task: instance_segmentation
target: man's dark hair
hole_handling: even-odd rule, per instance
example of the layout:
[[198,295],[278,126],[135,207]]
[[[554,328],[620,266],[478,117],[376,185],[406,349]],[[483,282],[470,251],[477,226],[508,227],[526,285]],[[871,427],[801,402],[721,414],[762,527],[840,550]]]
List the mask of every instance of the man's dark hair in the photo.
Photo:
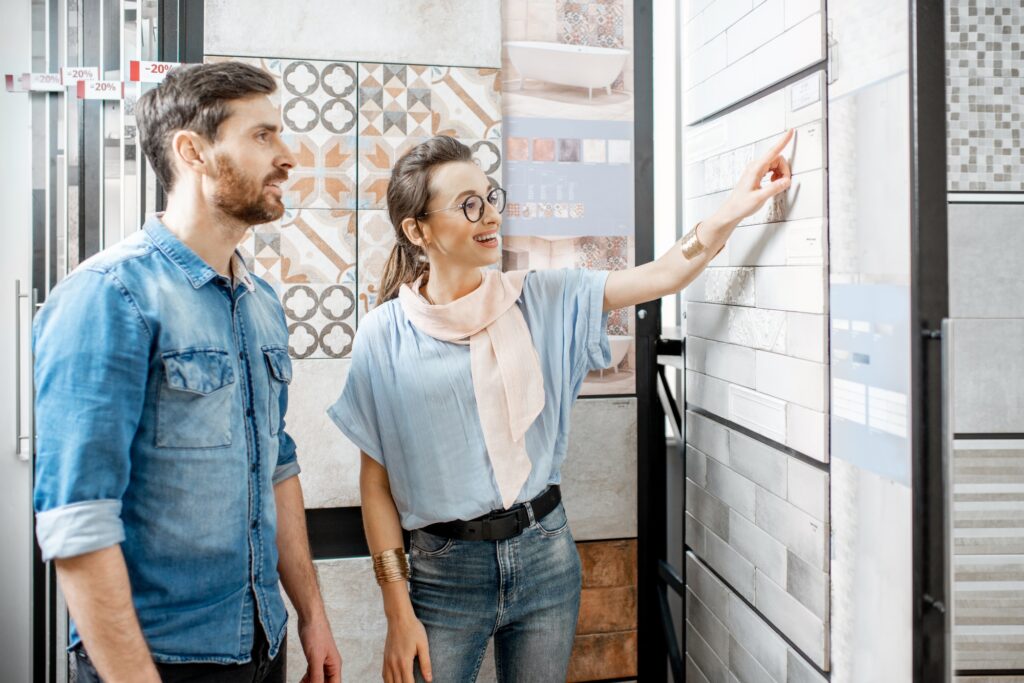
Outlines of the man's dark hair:
[[211,141],[215,141],[220,124],[230,115],[229,101],[260,94],[272,94],[276,89],[276,83],[270,74],[259,68],[240,62],[223,62],[212,64],[201,64],[177,67],[169,72],[162,83],[142,96],[136,105],[136,117],[141,147],[166,191],[170,193],[175,179],[170,154],[170,146],[174,133],[180,130],[188,130],[199,134]]

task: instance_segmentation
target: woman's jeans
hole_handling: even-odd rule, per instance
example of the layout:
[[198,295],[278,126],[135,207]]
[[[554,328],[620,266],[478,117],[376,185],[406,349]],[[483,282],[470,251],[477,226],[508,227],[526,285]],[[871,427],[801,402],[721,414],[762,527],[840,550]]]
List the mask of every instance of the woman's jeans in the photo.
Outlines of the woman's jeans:
[[[434,681],[441,683],[471,683],[476,680],[489,639],[493,636],[498,683],[564,683],[574,640],[580,601],[581,580],[580,559],[561,504],[539,522],[530,514],[531,525],[517,537],[501,541],[467,541],[447,539],[418,530],[412,532],[410,593],[415,613],[426,629]],[[417,665],[416,681],[424,681]]]

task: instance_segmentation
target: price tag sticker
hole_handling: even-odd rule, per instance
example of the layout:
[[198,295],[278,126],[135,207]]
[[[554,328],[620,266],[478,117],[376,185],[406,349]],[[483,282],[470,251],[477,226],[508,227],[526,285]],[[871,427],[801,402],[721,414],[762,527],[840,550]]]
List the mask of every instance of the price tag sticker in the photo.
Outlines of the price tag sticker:
[[9,74],[5,74],[5,87],[7,92],[26,92],[25,83],[25,75]]
[[26,75],[27,79],[28,90],[37,92],[41,91],[46,92],[60,92],[65,90],[60,73],[31,73]]
[[77,84],[77,95],[79,99],[121,100],[124,94],[124,84],[120,81],[102,81],[98,80],[88,81],[79,80]]
[[61,82],[64,87],[70,87],[74,85],[79,81],[96,81],[100,79],[99,71],[99,67],[61,67]]
[[167,73],[172,69],[180,65],[180,63],[168,62],[133,61],[130,62],[130,81],[135,82],[158,83],[163,81]]

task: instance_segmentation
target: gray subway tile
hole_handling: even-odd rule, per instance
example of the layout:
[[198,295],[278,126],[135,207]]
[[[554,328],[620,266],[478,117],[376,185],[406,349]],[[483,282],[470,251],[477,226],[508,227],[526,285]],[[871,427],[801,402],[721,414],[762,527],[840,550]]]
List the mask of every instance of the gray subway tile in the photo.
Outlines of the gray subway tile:
[[730,429],[729,435],[730,467],[754,482],[778,496],[785,497],[787,492],[787,455],[768,445]]
[[786,683],[827,683],[827,679],[819,673],[799,655],[790,650],[787,655],[787,674]]
[[761,665],[735,638],[731,638],[729,644],[729,669],[741,683],[767,682],[784,683],[784,679],[774,678]]
[[828,494],[828,477],[827,472],[793,458],[789,458],[788,465],[788,490],[787,500],[819,521],[827,520]]
[[787,573],[787,550],[785,546],[732,509],[730,513],[729,544],[757,568],[781,584],[785,585]]
[[826,639],[826,631],[823,621],[802,605],[791,595],[761,572],[756,572],[756,591],[755,606],[798,647],[818,665],[823,668],[827,666]]
[[752,520],[754,516],[755,498],[755,485],[749,480],[723,465],[715,461],[708,461],[707,466],[707,491],[745,517]]
[[823,620],[827,619],[827,611],[829,596],[829,578],[826,573],[816,569],[806,562],[792,553],[787,551],[787,561],[786,582],[780,582],[773,578],[780,585],[784,585],[789,593],[813,613]]
[[769,625],[746,604],[735,595],[731,595],[729,603],[729,619],[728,624],[734,637],[774,679],[780,681],[785,680],[786,660],[788,646]]
[[696,553],[702,557],[706,555],[706,528],[689,513],[685,513],[684,520],[685,543]]
[[827,542],[826,525],[800,510],[787,501],[777,497],[763,489],[757,489],[755,493],[756,497],[755,524],[780,541],[792,551],[815,567],[824,570],[827,565]]
[[711,567],[736,591],[752,603],[755,595],[755,587],[754,580],[755,570],[754,565],[744,558],[725,541],[713,533],[709,532],[706,539],[706,562]]
[[702,637],[723,662],[728,661],[729,653],[729,633],[727,628],[692,591],[688,591],[686,598],[686,619]]
[[723,537],[728,537],[728,507],[721,501],[691,481],[687,481],[686,492],[686,507],[688,512],[712,531]]
[[686,445],[686,476],[697,484],[702,487],[707,487],[707,482],[706,476],[707,470],[707,456],[703,453],[690,445]]
[[686,441],[706,455],[727,464],[729,460],[729,438],[727,428],[701,415],[688,411],[686,415]]
[[725,681],[728,669],[725,663],[721,660],[708,643],[704,640],[691,623],[687,622],[686,626],[687,642],[687,652],[708,679],[713,682]]

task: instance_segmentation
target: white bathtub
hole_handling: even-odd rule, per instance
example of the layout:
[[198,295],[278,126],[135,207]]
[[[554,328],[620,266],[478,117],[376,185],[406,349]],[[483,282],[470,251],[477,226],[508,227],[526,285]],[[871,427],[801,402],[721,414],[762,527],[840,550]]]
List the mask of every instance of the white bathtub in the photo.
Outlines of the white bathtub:
[[509,41],[504,43],[512,63],[521,76],[520,89],[526,78],[562,85],[586,88],[590,97],[594,88],[605,88],[606,93],[610,94],[610,86],[620,74],[630,51],[625,49],[607,48],[534,41]]
[[601,369],[599,374],[603,377],[604,371],[608,370],[616,372],[620,363],[624,360],[635,338],[631,335],[608,335],[611,354],[611,363],[607,368]]

